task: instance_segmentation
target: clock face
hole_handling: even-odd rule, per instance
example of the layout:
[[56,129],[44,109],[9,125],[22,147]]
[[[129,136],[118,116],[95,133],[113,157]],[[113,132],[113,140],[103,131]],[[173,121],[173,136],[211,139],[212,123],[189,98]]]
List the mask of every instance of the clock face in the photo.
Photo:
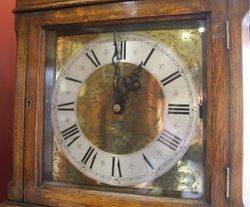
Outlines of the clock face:
[[[114,39],[112,35],[99,39],[87,44],[74,55],[64,67],[56,81],[53,93],[51,107],[51,118],[55,134],[60,145],[67,158],[79,171],[100,182],[113,185],[132,185],[152,180],[165,173],[175,165],[178,160],[182,158],[196,132],[197,121],[199,117],[199,105],[196,90],[191,75],[177,54],[158,42],[141,36],[127,33],[117,34],[118,52],[119,57],[117,63],[120,70],[122,102],[118,104],[118,108],[122,106],[122,113],[116,113],[117,102],[114,94],[119,91],[114,86],[115,69],[112,59],[115,50]],[[139,86],[136,90],[126,90],[125,83],[139,67],[140,71]]]

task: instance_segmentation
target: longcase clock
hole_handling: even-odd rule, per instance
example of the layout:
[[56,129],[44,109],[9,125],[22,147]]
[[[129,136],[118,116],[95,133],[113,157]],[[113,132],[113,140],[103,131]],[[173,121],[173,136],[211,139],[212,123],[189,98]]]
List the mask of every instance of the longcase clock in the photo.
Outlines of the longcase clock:
[[248,1],[242,0],[236,2],[228,0],[209,1],[197,0],[184,1],[144,0],[133,1],[103,0],[55,1],[32,1],[19,0],[15,10],[18,43],[17,87],[15,117],[14,144],[14,175],[9,187],[9,199],[1,206],[48,206],[59,207],[96,206],[100,207],[111,206],[161,206],[172,207],[211,206],[215,207],[242,206],[241,199],[242,168],[241,159],[236,161],[236,154],[240,152],[242,147],[241,128],[241,95],[240,81],[241,77],[241,55],[237,51],[241,49],[241,36],[236,31],[241,31],[241,23],[249,5]]

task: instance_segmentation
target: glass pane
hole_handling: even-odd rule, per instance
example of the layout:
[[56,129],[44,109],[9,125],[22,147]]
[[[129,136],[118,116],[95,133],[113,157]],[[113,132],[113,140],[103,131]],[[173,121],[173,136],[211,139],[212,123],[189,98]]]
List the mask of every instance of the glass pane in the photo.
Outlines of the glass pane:
[[[122,48],[119,54],[132,61],[118,60],[123,80],[132,81],[131,75],[141,62],[136,63],[131,60],[142,52],[144,46],[132,47],[130,41],[142,40],[156,49],[150,49],[142,63],[143,67],[155,61],[155,69],[141,71],[140,81],[141,87],[134,90],[124,85],[126,93],[125,109],[118,116],[113,110],[113,90],[109,90],[114,85],[114,66],[111,61],[107,64],[101,64],[105,55],[112,57],[114,51],[101,46],[103,57],[99,55],[98,51],[90,49],[88,55],[84,54],[91,62],[93,70],[84,81],[79,81],[79,77],[65,76],[68,80],[81,84],[78,95],[75,109],[71,109],[70,102],[60,104],[61,111],[76,111],[79,127],[91,144],[102,151],[116,155],[132,154],[142,150],[142,159],[149,170],[153,170],[155,163],[151,163],[143,150],[158,141],[162,143],[162,148],[157,148],[154,155],[160,161],[165,155],[165,146],[170,151],[177,151],[181,139],[164,128],[166,111],[173,122],[171,131],[181,131],[182,125],[187,117],[192,117],[194,112],[199,114],[194,126],[189,121],[190,130],[194,130],[193,135],[183,157],[179,159],[162,175],[150,180],[126,186],[119,186],[109,185],[88,177],[73,165],[69,160],[62,149],[58,135],[53,135],[49,112],[45,113],[46,119],[49,124],[45,125],[50,132],[45,139],[51,141],[45,142],[48,147],[54,145],[50,156],[48,151],[45,157],[52,156],[52,162],[44,162],[44,168],[49,169],[43,179],[61,182],[79,184],[85,187],[109,191],[123,192],[136,194],[162,196],[190,198],[198,199],[202,197],[204,190],[204,180],[203,145],[204,141],[203,128],[202,107],[199,107],[203,97],[203,74],[204,62],[205,28],[202,21],[193,22],[161,24],[137,25],[114,27],[112,29],[102,28],[97,29],[87,28],[85,33],[77,34],[68,34],[64,32],[58,33],[55,42],[55,49],[50,51],[54,52],[55,57],[54,72],[52,76],[57,83],[62,73],[64,73],[71,60],[79,54],[83,48],[90,47],[92,43],[100,42],[104,44],[114,38],[113,31],[115,27],[116,39],[127,37],[118,43],[118,48]],[[180,61],[180,65],[186,68],[185,74],[189,74],[197,94],[196,105],[192,108],[188,104],[180,102],[166,103],[171,92],[172,100],[180,100],[185,99],[185,90],[178,86],[168,91],[165,87],[185,75],[174,72],[162,79],[158,78],[155,71],[168,71],[166,59],[159,54],[159,62],[156,58],[157,47],[163,47],[162,52],[167,51],[175,57],[172,61]],[[89,168],[94,162],[105,166],[105,161],[92,156],[91,148],[85,154],[81,161],[92,160],[93,163],[89,163]],[[121,159],[121,170],[118,162],[114,158],[113,171],[117,174],[118,178],[124,176],[124,166]],[[47,107],[57,108],[51,101],[53,87],[46,87],[46,92]],[[73,139],[66,145],[75,145],[75,151],[81,151],[82,145]],[[128,169],[132,170],[137,167],[129,159]],[[86,64],[81,64],[81,70],[86,70]],[[68,127],[64,133],[71,133]],[[188,93],[192,98],[192,88]],[[70,118],[63,120],[70,123]],[[69,95],[66,89],[65,96]],[[179,116],[185,118],[175,118]]]
[[243,93],[244,101],[243,103],[244,107],[243,111],[244,115],[244,129],[243,133],[244,139],[243,144],[244,142],[243,153],[244,157],[243,164],[243,199],[244,205],[245,207],[249,207],[250,205],[250,153],[248,147],[250,143],[250,132],[249,127],[247,127],[249,124],[250,111],[249,109],[250,103],[249,92],[247,92],[249,88],[250,78],[249,66],[250,60],[249,62],[250,50],[250,34],[249,30],[250,20],[250,12],[248,12],[245,16],[242,26],[242,30],[243,32],[242,36],[243,56]]

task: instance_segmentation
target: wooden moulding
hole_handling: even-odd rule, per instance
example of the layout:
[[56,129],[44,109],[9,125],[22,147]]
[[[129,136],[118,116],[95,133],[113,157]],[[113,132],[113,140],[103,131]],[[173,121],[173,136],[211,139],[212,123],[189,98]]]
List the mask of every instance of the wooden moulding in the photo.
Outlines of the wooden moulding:
[[[227,147],[228,131],[228,115],[227,111],[228,101],[228,70],[226,61],[225,30],[224,24],[226,16],[226,0],[217,0],[214,7],[210,8],[210,2],[202,0],[193,0],[189,2],[178,0],[170,0],[166,2],[165,0],[150,1],[125,2],[120,2],[109,4],[102,4],[41,12],[30,13],[30,23],[28,49],[28,53],[26,91],[27,96],[33,100],[33,108],[25,113],[25,149],[24,154],[25,160],[24,167],[25,171],[24,176],[24,201],[31,203],[37,203],[41,205],[68,207],[69,206],[117,206],[121,207],[130,206],[144,206],[185,207],[198,206],[203,207],[211,204],[214,207],[223,207],[227,205],[227,200],[222,192],[225,192],[224,171],[227,161]],[[76,187],[71,185],[63,184],[63,187],[53,183],[43,183],[41,176],[43,130],[42,132],[43,118],[44,73],[45,63],[45,50],[47,30],[54,31],[73,27],[78,28],[89,26],[111,25],[118,24],[125,24],[174,20],[202,19],[207,19],[208,27],[207,51],[208,61],[206,81],[209,87],[206,88],[208,106],[207,115],[207,139],[206,146],[208,158],[215,158],[206,160],[207,167],[206,186],[206,198],[203,200],[173,199],[148,196],[132,195],[91,190]],[[215,90],[212,84],[220,85],[222,90]],[[211,16],[215,21],[211,24],[210,20]],[[212,170],[216,170],[216,173],[212,174]],[[218,114],[219,110],[224,113]],[[214,112],[217,116],[212,115]]]
[[[126,0],[17,0],[16,3],[16,7],[14,11],[16,13],[32,11],[38,11],[43,10],[56,9],[63,8],[80,6],[84,5],[99,4],[109,3],[116,2],[121,2]],[[129,0],[131,1],[133,0]]]
[[9,201],[5,201],[7,202],[2,202],[4,203],[0,204],[1,207],[40,207],[42,206],[32,205],[34,204],[23,203],[19,202],[21,203]]
[[[230,72],[230,139],[229,143],[230,147],[229,155],[231,170],[230,184],[231,188],[230,195],[230,207],[243,207],[242,198],[243,171],[243,78],[242,74],[243,70],[242,44],[250,44],[249,39],[250,37],[242,37],[243,29],[250,30],[249,25],[243,25],[243,19],[246,14],[250,11],[250,1],[244,0],[229,0],[229,7],[228,14],[230,22],[230,48],[229,52]],[[244,26],[247,28],[242,28]]]
[[24,145],[24,124],[25,110],[24,106],[25,100],[25,89],[26,85],[25,83],[26,69],[27,53],[28,32],[29,18],[25,16],[20,17],[16,18],[16,22],[17,46],[17,72],[16,85],[15,106],[14,121],[13,126],[14,124],[13,139],[14,137],[13,146],[13,166],[14,170],[12,179],[9,185],[8,198],[12,200],[20,201],[23,197],[23,167],[24,161],[23,157]]
[[[73,207],[88,206],[100,206],[105,207],[110,206],[125,207],[129,206],[198,207],[210,206],[215,207],[225,207],[229,204],[233,207],[242,207],[241,199],[242,171],[242,92],[241,25],[242,19],[249,6],[248,0],[142,0],[137,1],[106,0],[17,0],[16,12],[26,12],[16,15],[16,26],[18,42],[17,86],[14,131],[14,175],[9,187],[9,199],[20,203],[24,201],[28,203],[20,204],[6,201],[0,207],[32,207],[29,203],[34,203],[47,206]],[[71,27],[77,29],[86,26],[93,26],[136,23],[135,22],[195,19],[205,19],[207,23],[206,58],[205,95],[207,122],[205,128],[206,138],[205,142],[206,154],[205,162],[206,166],[206,186],[205,199],[201,201],[184,199],[174,199],[155,197],[131,195],[97,191],[66,185],[60,186],[55,183],[44,183],[42,179],[42,162],[43,120],[44,74],[46,59],[45,50],[48,31],[61,31]],[[230,200],[226,199],[225,194],[226,189],[225,170],[227,166],[232,166]],[[226,30],[225,23],[228,16],[230,17],[231,49],[227,51],[226,38]],[[28,110],[24,109],[25,97],[30,97],[33,101],[32,109]]]

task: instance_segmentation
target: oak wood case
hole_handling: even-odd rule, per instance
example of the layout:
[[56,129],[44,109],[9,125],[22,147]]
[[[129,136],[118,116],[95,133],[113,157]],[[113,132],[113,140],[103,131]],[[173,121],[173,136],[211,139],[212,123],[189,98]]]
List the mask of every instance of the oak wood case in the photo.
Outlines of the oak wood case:
[[[243,206],[241,196],[241,178],[242,166],[242,156],[237,155],[242,152],[242,112],[241,108],[242,100],[241,71],[241,21],[249,5],[247,0],[192,0],[187,1],[181,0],[151,0],[131,1],[105,0],[70,0],[66,1],[50,0],[18,0],[16,10],[16,27],[18,39],[18,55],[14,142],[14,175],[9,187],[9,199],[18,202],[1,204],[5,207],[17,206],[21,203],[30,203],[47,206],[75,207],[82,206],[115,206],[119,207],[132,206],[155,206],[182,207],[201,206],[224,207],[228,206],[237,207]],[[137,22],[154,22],[174,20],[191,20],[194,19],[204,19],[207,25],[206,54],[207,64],[204,80],[205,86],[206,123],[205,128],[206,143],[205,174],[205,195],[203,200],[197,200],[177,199],[106,192],[85,189],[72,185],[59,185],[55,183],[42,181],[42,144],[44,136],[43,128],[44,92],[44,74],[46,66],[46,41],[48,37],[48,31],[62,31],[68,28],[80,29],[87,26],[93,26],[136,23]],[[226,187],[225,175],[227,165],[232,167],[230,200],[225,197]],[[232,19],[231,34],[231,49],[227,50],[226,31],[225,23],[229,15]],[[32,99],[32,109],[25,109],[24,103],[27,98]]]

